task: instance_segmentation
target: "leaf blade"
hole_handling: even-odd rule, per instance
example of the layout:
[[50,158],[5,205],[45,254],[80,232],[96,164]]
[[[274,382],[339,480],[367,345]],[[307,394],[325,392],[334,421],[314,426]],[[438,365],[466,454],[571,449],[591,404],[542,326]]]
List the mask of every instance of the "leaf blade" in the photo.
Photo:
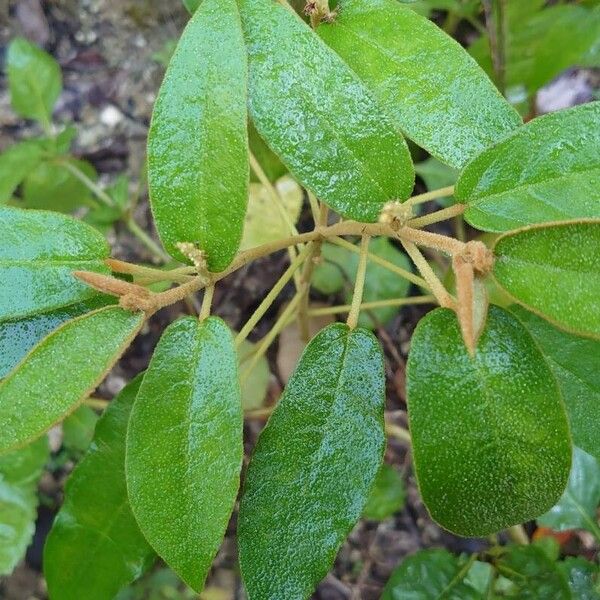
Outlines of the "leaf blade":
[[177,246],[177,242],[194,243],[206,252],[210,269],[216,271],[224,270],[234,257],[240,243],[247,198],[249,174],[248,158],[246,53],[235,0],[205,0],[188,23],[169,66],[154,109],[148,144],[149,186],[152,210],[159,234],[168,252],[177,259],[187,261]]

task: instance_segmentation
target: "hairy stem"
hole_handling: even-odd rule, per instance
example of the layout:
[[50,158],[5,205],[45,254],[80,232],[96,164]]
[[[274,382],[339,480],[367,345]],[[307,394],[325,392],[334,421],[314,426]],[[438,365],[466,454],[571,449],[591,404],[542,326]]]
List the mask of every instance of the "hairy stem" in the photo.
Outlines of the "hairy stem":
[[422,194],[416,195],[410,198],[404,202],[404,205],[412,206],[445,197],[454,195],[454,186],[449,186],[439,189],[430,191]]
[[445,221],[464,213],[466,206],[462,204],[455,204],[451,206],[441,210],[419,217],[412,219],[407,222],[407,226],[414,228],[421,228],[436,223]]
[[206,286],[199,316],[199,320],[202,321],[209,317],[210,314],[215,287],[214,284]]
[[[436,298],[432,295],[425,295],[423,296],[416,296],[405,298],[369,302],[365,302],[360,305],[360,310],[370,310],[387,307],[398,307],[411,305],[432,304],[436,304]],[[352,305],[341,305],[337,306],[309,309],[308,316],[319,316],[340,314],[349,313],[351,309]]]
[[351,307],[347,320],[347,325],[352,329],[356,328],[358,321],[364,288],[366,273],[368,248],[370,240],[370,236],[367,234],[362,237],[361,241],[359,262],[356,276],[355,285]]

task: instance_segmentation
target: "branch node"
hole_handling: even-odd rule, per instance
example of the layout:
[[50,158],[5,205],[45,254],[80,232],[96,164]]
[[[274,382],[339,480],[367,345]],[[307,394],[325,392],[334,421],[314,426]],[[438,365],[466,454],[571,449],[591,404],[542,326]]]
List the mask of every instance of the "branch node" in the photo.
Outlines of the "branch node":
[[463,251],[455,256],[454,259],[457,263],[470,264],[478,275],[484,277],[490,273],[493,267],[494,261],[494,257],[492,251],[488,249],[486,245],[480,241],[473,240],[466,243]]
[[398,231],[405,226],[408,221],[414,217],[413,209],[411,205],[397,201],[390,201],[385,204],[379,216],[379,222],[390,226],[393,231]]

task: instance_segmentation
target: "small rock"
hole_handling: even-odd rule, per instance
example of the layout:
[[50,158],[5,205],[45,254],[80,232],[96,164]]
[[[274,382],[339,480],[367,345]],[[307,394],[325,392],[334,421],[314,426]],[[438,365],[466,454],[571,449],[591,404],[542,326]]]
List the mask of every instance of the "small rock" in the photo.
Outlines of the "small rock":
[[117,108],[112,105],[108,105],[101,111],[100,118],[101,123],[109,127],[114,127],[123,120],[124,116]]

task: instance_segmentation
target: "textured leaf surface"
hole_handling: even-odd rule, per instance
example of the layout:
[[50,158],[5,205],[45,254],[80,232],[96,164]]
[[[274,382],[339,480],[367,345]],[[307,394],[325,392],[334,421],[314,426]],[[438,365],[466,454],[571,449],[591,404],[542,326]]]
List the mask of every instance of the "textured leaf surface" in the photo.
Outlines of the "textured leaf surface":
[[49,123],[54,105],[62,89],[62,77],[59,65],[51,56],[23,38],[16,38],[9,45],[7,55],[7,69],[12,106],[17,113],[24,117],[37,120],[45,124]]
[[43,151],[38,143],[31,141],[25,141],[12,146],[0,154],[0,204],[4,203],[11,199],[13,193],[18,186],[29,173],[35,169],[42,159]]
[[186,259],[176,247],[177,242],[195,243],[206,252],[210,270],[221,271],[232,261],[240,242],[248,191],[247,82],[246,54],[236,0],[205,0],[188,23],[170,63],[154,109],[148,144],[149,185],[152,210],[161,239],[170,254],[181,260]]
[[425,550],[417,553],[404,559],[400,566],[393,572],[383,592],[381,600],[431,600],[435,599],[454,600],[483,600],[484,596],[475,588],[465,581],[466,572],[463,572],[463,561],[446,550]]
[[[276,206],[272,197],[267,188],[259,183],[251,183],[249,187],[249,199],[240,249],[244,250],[284,238],[290,234],[287,223]],[[292,223],[296,223],[300,215],[303,199],[303,192],[299,185],[290,176],[285,176],[275,182],[275,186]]]
[[596,521],[596,511],[600,503],[600,465],[595,458],[579,448],[574,447],[573,460],[568,485],[558,503],[545,514],[537,519],[539,524],[557,531],[573,529],[588,529],[595,533],[600,531]]
[[99,296],[88,301],[70,306],[59,310],[14,320],[0,321],[0,379],[6,376],[36,344],[62,324],[69,320],[92,310],[114,302],[114,299],[106,296]]
[[127,427],[132,406],[141,381],[139,376],[127,386],[110,404],[98,422],[91,447],[70,477],[65,487],[65,500],[47,539],[44,552],[44,572],[51,597],[60,600],[80,600],[83,589],[88,600],[111,600],[119,589],[141,575],[154,559],[154,553],[140,531],[129,506],[125,476],[125,446]]
[[333,22],[321,24],[317,32],[356,72],[399,127],[407,136],[436,157],[454,167],[460,167],[504,134],[519,126],[522,122],[518,114],[504,99],[485,73],[460,45],[432,22],[394,0],[340,0],[338,6],[340,11]]
[[331,567],[339,547],[360,516],[381,463],[384,448],[383,413],[385,392],[382,354],[376,338],[368,331],[361,329],[349,330],[346,325],[337,323],[322,330],[308,345],[278,405],[260,436],[247,472],[238,521],[238,539],[242,576],[250,599],[283,598],[292,600],[308,598],[318,583]]
[[600,218],[600,101],[536,118],[468,163],[460,177],[455,192],[457,200],[468,205],[465,216],[468,222],[479,229],[498,232],[517,228],[524,225],[581,218]]
[[47,438],[43,437],[26,447],[9,453],[0,457],[0,575],[10,574],[16,565],[23,557],[32,537],[35,528],[36,510],[38,502],[37,493],[37,483],[49,454]]
[[493,306],[473,358],[466,351],[455,314],[448,309],[436,309],[421,320],[412,339],[407,371],[407,395],[416,474],[423,499],[433,518],[450,531],[467,536],[484,536],[540,515],[556,502],[564,490],[568,477],[571,459],[570,439],[567,420],[556,382],[541,353],[524,327],[512,314]]
[[549,559],[542,549],[534,545],[512,546],[497,564],[498,571],[510,580],[513,584],[507,595],[520,600],[572,600],[572,598],[567,581],[556,563]]
[[180,319],[170,326],[162,336],[146,373],[132,412],[128,432],[126,468],[129,497],[134,514],[146,538],[165,562],[197,591],[201,590],[212,561],[222,541],[237,495],[243,454],[242,439],[243,422],[238,377],[237,357],[231,332],[222,320],[212,317],[200,323],[194,318]]
[[405,503],[406,497],[406,489],[401,475],[392,466],[385,464],[382,464],[370,493],[367,503],[363,512],[363,517],[374,520],[382,521],[391,516],[396,512],[402,509]]
[[577,223],[564,223],[523,229],[508,233],[498,239],[494,247],[496,259],[493,274],[500,286],[518,302],[561,328],[577,334],[600,337],[600,220]]
[[600,462],[600,435],[598,435],[598,423],[600,423],[600,341],[583,338],[559,330],[543,319],[516,305],[510,309],[526,327],[541,349],[559,384],[567,410],[574,444],[592,455]]
[[384,113],[358,78],[342,60],[316,36],[304,22],[290,9],[270,0],[240,0],[239,4],[249,55],[249,103],[251,116],[259,133],[301,183],[344,217],[365,221],[376,221],[384,204],[391,199],[407,199],[413,189],[414,173],[409,153],[400,131]]
[[117,307],[106,307],[75,319],[64,324],[39,343],[6,377],[0,384],[0,453],[36,438],[75,409],[80,402],[97,386],[140,329],[144,320],[143,314],[129,312]]
[[90,299],[96,292],[73,276],[72,271],[84,270],[110,273],[102,261],[109,256],[109,247],[103,237],[91,227],[74,219],[56,213],[0,207],[0,321],[28,316],[40,312],[46,312]]

